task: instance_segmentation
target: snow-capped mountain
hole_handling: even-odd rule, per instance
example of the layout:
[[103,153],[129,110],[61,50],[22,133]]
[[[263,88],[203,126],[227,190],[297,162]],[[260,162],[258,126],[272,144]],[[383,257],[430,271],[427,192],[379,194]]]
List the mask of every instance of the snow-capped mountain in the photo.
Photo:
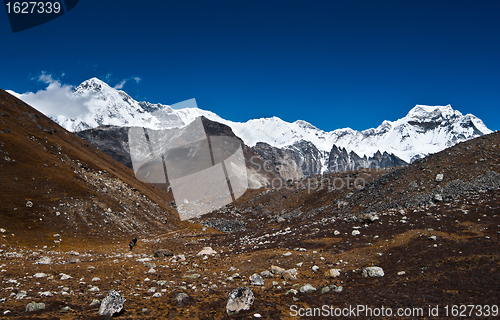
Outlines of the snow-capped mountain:
[[[304,121],[299,120],[292,123],[287,122],[277,117],[250,120],[244,123],[234,122],[223,119],[214,113],[194,107],[175,109],[167,105],[138,102],[122,91],[114,89],[96,77],[84,82],[73,90],[72,94],[86,98],[85,102],[89,112],[83,116],[72,118],[65,116],[53,116],[54,120],[67,129],[74,132],[97,127],[101,125],[130,126],[140,126],[155,129],[162,129],[186,126],[197,117],[204,116],[208,119],[230,126],[236,136],[240,137],[248,146],[255,147],[260,141],[278,148],[287,148],[302,141],[309,141],[320,151],[328,155],[334,145],[349,152],[353,151],[359,156],[373,157],[377,152],[393,154],[405,161],[410,162],[431,153],[436,153],[459,142],[493,132],[484,125],[480,119],[470,114],[464,115],[450,106],[430,106],[418,105],[411,109],[405,117],[395,121],[385,121],[376,128],[358,131],[347,128],[326,132]],[[322,163],[326,163],[326,156]]]

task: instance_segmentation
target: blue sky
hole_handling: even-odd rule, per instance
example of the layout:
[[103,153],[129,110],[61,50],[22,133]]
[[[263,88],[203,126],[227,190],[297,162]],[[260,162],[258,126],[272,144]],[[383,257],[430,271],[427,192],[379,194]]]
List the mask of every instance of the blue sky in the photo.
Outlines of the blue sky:
[[112,1],[82,0],[72,11],[46,24],[14,34],[9,27],[6,11],[0,8],[0,62],[0,87],[21,93],[43,89],[48,84],[37,80],[41,74],[49,75],[63,84],[75,86],[87,79],[97,77],[114,86],[122,84],[122,89],[138,100],[170,104],[195,97],[200,108],[212,111],[229,120],[244,121],[254,118],[277,116],[287,121],[305,120],[326,131],[347,127],[360,130],[378,126],[383,120],[395,120],[405,115],[415,104],[450,105],[463,113],[471,113],[481,118],[491,130],[500,130],[500,1],[435,1],[233,0],[188,0]]

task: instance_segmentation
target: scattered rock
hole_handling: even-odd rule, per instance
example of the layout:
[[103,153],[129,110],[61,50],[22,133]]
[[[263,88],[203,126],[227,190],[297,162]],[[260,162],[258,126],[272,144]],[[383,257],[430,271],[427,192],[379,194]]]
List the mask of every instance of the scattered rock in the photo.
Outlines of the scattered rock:
[[97,299],[93,299],[91,303],[91,307],[92,306],[100,305],[101,301]]
[[182,293],[177,293],[174,298],[174,301],[177,302],[178,305],[182,307],[183,306],[188,303],[190,299],[189,295],[186,294],[181,292]]
[[26,312],[31,312],[39,310],[41,310],[45,309],[45,305],[46,304],[42,303],[31,302],[27,304],[26,308]]
[[323,294],[329,292],[330,291],[330,287],[326,286],[327,287],[323,287],[321,290],[322,295]]
[[210,247],[204,247],[203,250],[200,251],[197,255],[197,256],[206,255],[215,255],[218,253]]
[[17,300],[25,298],[27,296],[27,292],[25,291],[21,291],[19,292],[15,295],[15,299],[19,299]]
[[317,289],[310,284],[306,284],[304,285],[298,290],[302,293],[306,293],[315,292]]
[[61,280],[65,280],[72,279],[72,277],[66,274],[62,273],[60,274],[61,276]]
[[65,307],[64,307],[60,310],[64,312],[68,312],[72,310],[71,307],[67,306]]
[[47,277],[47,274],[43,273],[37,273],[32,277],[37,278],[42,278]]
[[438,183],[439,182],[443,181],[444,176],[441,172],[440,174],[437,174],[435,179]]
[[296,280],[297,278],[297,269],[293,268],[288,270],[287,270],[282,273],[282,275],[283,279],[288,280]]
[[26,207],[30,208],[33,207],[33,202],[29,200],[27,200],[26,203]]
[[437,241],[437,236],[433,235],[434,236],[431,236],[430,235],[429,240],[433,241]]
[[291,293],[295,295],[298,293],[297,290],[293,289],[289,289],[286,293],[286,295],[290,294]]
[[194,274],[184,275],[184,278],[189,279],[195,279],[200,278],[201,275],[199,274],[195,274],[197,273]]
[[112,289],[109,293],[103,300],[101,303],[98,314],[101,315],[113,316],[119,314],[123,309],[124,302],[126,301],[119,293]]
[[259,274],[263,277],[269,278],[273,277],[273,275],[270,271],[266,270],[263,271]]
[[275,274],[281,275],[285,270],[285,269],[278,266],[273,266],[275,265],[271,266],[271,271],[274,275]]
[[50,297],[54,295],[49,291],[45,291],[43,292],[39,292],[39,295],[43,297]]
[[435,194],[434,196],[434,200],[438,202],[444,201],[443,200],[442,195],[440,194]]
[[361,216],[361,218],[362,222],[369,223],[375,222],[375,221],[380,219],[377,213],[375,212],[369,212],[371,213],[366,213]]
[[49,257],[42,257],[36,262],[34,263],[37,264],[47,265],[51,264],[52,261],[51,260]]
[[228,295],[228,301],[226,306],[226,310],[228,315],[237,314],[242,310],[249,310],[252,305],[254,301],[254,296],[251,290],[247,287],[243,287],[232,290]]
[[165,249],[159,249],[155,251],[153,255],[155,257],[169,257],[174,256],[173,252],[169,250]]
[[362,272],[362,276],[365,277],[382,277],[384,276],[384,272],[382,268],[380,267],[376,267],[367,267],[363,268]]
[[324,275],[325,275],[325,277],[329,278],[333,278],[341,276],[340,275],[341,269],[331,269],[327,271],[326,271]]
[[316,272],[319,270],[319,267],[315,265],[312,267],[312,269],[315,273]]
[[80,263],[81,263],[81,260],[77,257],[70,257],[67,261],[67,263],[73,264]]
[[262,277],[261,276],[257,274],[254,274],[249,278],[251,285],[259,286],[263,286],[264,285],[264,281]]
[[400,271],[396,273],[398,274],[396,275],[401,276],[406,274],[406,272],[404,271]]
[[352,233],[353,236],[359,235],[360,233],[360,231],[358,230],[353,230]]

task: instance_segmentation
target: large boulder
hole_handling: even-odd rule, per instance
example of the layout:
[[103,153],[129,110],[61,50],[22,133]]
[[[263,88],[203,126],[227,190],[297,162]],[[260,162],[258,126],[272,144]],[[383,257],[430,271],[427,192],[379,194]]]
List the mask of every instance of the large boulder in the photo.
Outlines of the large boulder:
[[367,267],[363,268],[362,272],[362,276],[365,277],[382,277],[384,276],[384,272],[382,268],[374,266],[375,267]]
[[247,287],[243,287],[235,289],[228,294],[228,300],[226,308],[228,315],[237,314],[242,310],[248,310],[252,305],[254,301],[254,296],[251,290]]
[[99,310],[99,315],[113,316],[119,314],[123,309],[124,302],[126,301],[119,293],[112,289],[108,294],[102,301]]

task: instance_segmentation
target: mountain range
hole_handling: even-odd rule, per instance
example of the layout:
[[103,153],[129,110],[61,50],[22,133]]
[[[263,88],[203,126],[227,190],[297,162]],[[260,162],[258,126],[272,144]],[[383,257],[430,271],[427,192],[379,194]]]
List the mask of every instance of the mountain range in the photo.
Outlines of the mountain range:
[[[51,116],[53,120],[69,131],[75,132],[99,148],[109,149],[107,153],[130,167],[125,127],[136,126],[159,130],[184,127],[198,117],[203,117],[209,120],[230,128],[232,132],[265,161],[270,162],[284,179],[296,179],[320,173],[367,168],[372,168],[404,165],[459,143],[491,132],[480,119],[470,114],[465,115],[449,106],[433,106],[417,105],[404,117],[395,121],[384,121],[378,127],[360,131],[347,128],[326,132],[305,121],[300,120],[290,123],[277,117],[253,119],[243,123],[224,119],[212,112],[197,108],[196,103],[194,99],[172,106],[136,101],[123,91],[112,88],[96,77],[83,82],[71,92],[85,102],[88,112],[77,117],[70,117],[62,115]],[[22,99],[24,95],[9,92]]]

